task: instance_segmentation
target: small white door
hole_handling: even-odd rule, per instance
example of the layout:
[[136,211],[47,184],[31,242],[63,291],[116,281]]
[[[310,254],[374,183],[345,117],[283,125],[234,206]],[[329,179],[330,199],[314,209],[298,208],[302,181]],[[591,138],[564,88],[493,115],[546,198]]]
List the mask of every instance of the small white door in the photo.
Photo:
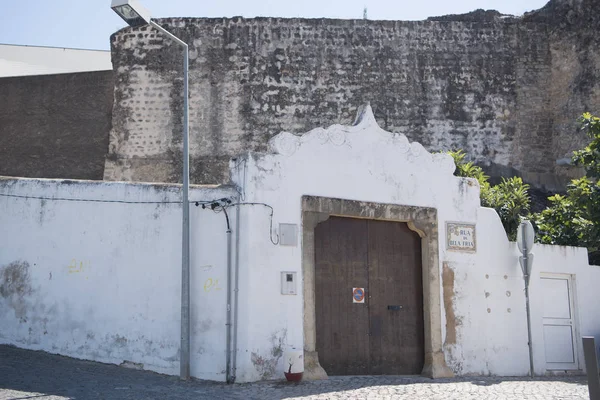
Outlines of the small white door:
[[544,305],[543,312],[543,330],[545,346],[546,369],[553,370],[567,370],[578,369],[578,364],[577,353],[575,345],[575,319],[574,315],[572,283],[569,275],[550,275],[541,277],[542,296]]

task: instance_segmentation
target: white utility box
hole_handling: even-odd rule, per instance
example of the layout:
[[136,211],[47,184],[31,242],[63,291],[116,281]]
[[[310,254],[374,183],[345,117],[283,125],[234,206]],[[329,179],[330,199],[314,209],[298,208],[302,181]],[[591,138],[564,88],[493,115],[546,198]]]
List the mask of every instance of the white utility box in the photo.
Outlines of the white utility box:
[[287,272],[283,271],[285,272],[281,272],[281,294],[286,295],[297,295],[297,285],[296,272]]

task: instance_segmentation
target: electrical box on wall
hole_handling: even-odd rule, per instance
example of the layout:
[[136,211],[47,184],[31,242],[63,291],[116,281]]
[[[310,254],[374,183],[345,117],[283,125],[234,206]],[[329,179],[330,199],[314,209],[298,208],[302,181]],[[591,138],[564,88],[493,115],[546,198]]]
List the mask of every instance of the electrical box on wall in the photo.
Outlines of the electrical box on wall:
[[281,294],[286,295],[296,295],[297,293],[296,276],[296,272],[281,272]]
[[298,240],[298,227],[296,224],[280,223],[279,226],[279,244],[283,246],[297,246]]

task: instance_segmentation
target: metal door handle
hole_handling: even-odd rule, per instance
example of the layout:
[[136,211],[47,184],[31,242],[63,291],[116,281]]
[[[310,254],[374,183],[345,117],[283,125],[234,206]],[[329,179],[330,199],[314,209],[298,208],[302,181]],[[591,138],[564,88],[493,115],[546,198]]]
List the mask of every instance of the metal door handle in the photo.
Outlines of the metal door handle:
[[402,307],[401,305],[388,305],[387,308],[389,310],[397,311],[403,308]]

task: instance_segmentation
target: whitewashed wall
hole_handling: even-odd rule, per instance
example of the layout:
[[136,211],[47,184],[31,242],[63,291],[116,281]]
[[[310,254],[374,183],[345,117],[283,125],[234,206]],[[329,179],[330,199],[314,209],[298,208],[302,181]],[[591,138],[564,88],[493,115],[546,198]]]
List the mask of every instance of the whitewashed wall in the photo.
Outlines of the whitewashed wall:
[[[46,200],[0,196],[0,343],[103,362],[120,364],[126,361],[143,364],[144,369],[170,374],[179,374],[181,258],[181,204],[143,204]],[[192,276],[192,375],[202,379],[225,380],[226,260],[226,226],[224,215],[191,206]],[[180,186],[166,185],[1,178],[0,195],[54,198],[115,200],[133,202],[180,201]],[[236,191],[230,188],[192,187],[189,197],[194,200],[210,200],[236,196]]]
[[[507,237],[497,213],[493,209],[480,208],[476,227],[477,233],[477,252],[473,254],[451,251],[446,252],[442,269],[444,281],[448,281],[449,269],[453,288],[443,284],[446,321],[445,352],[447,361],[456,374],[462,375],[466,374],[481,375],[493,374],[500,375],[525,375],[529,370],[524,288],[518,260],[511,250]],[[455,326],[456,340],[452,340],[451,325]]]
[[[350,127],[335,125],[327,129],[317,129],[300,136],[283,133],[270,140],[270,154],[249,154],[231,162],[233,179],[240,187],[245,202],[266,202],[275,209],[274,226],[283,223],[298,224],[298,246],[275,246],[269,239],[268,210],[258,207],[241,211],[241,225],[254,227],[240,235],[240,259],[242,290],[252,293],[240,310],[242,331],[240,336],[238,378],[244,381],[279,377],[282,369],[281,349],[287,347],[303,348],[303,312],[301,254],[301,197],[308,195],[393,204],[434,207],[438,210],[439,244],[442,309],[442,335],[447,363],[457,375],[527,375],[529,368],[524,290],[516,246],[508,241],[499,218],[494,210],[480,207],[478,182],[453,176],[454,164],[448,155],[427,153],[419,143],[410,143],[403,135],[386,132],[378,127],[369,106],[359,118],[358,125]],[[585,249],[535,245],[536,261],[531,286],[533,333],[536,373],[546,373],[541,321],[542,309],[538,289],[540,272],[562,272],[576,275],[580,334],[600,333],[600,318],[592,313],[593,305],[600,296],[592,289],[600,285],[600,268],[588,266]],[[475,253],[447,250],[445,241],[447,220],[476,224],[477,249]],[[293,296],[280,294],[280,271],[298,272],[298,294]]]
[[[477,253],[474,258],[460,253],[446,252],[447,267],[454,273],[454,290],[451,306],[454,314],[456,330],[456,342],[445,344],[446,357],[452,369],[459,375],[485,375],[516,376],[529,374],[529,360],[524,282],[518,258],[521,254],[515,243],[509,242],[496,212],[492,209],[480,208],[477,223]],[[544,301],[539,279],[543,274],[556,273],[571,275],[574,282],[575,322],[575,346],[579,356],[578,368],[584,372],[585,368],[580,337],[586,335],[600,336],[600,316],[596,310],[600,295],[597,288],[600,284],[600,267],[588,265],[587,250],[583,248],[534,244],[532,251],[535,255],[530,286],[530,298],[534,370],[535,374],[554,373],[547,369],[542,320],[544,309]]]
[[[251,154],[232,163],[233,180],[240,185],[245,202],[268,202],[275,210],[274,224],[285,223],[297,224],[301,233],[301,199],[303,195],[310,195],[373,202],[430,207],[437,207],[439,220],[476,222],[479,205],[479,189],[476,181],[453,176],[454,164],[450,156],[443,154],[430,154],[418,143],[409,143],[404,135],[390,133],[379,128],[369,106],[360,117],[360,124],[351,127],[335,125],[327,129],[316,129],[299,137],[284,132],[270,141],[271,154]],[[240,251],[240,277],[247,290],[260,290],[261,296],[251,297],[239,314],[245,316],[248,329],[240,336],[239,379],[249,381],[272,376],[262,365],[277,365],[273,370],[282,371],[283,365],[277,345],[280,338],[285,337],[285,345],[303,349],[303,313],[301,255],[300,237],[297,246],[274,246],[264,232],[268,231],[267,211],[259,208],[245,209],[240,213],[242,225],[255,227],[249,235],[241,234]],[[298,277],[298,295],[292,296],[280,294],[280,271],[295,271]],[[440,241],[440,259],[445,259],[446,249]],[[264,316],[267,311],[271,323],[264,323]]]
[[[540,374],[545,372],[544,341],[542,326],[543,299],[540,284],[540,274],[570,274],[573,279],[575,314],[575,342],[578,353],[579,368],[585,371],[585,365],[581,340],[581,336],[593,336],[600,339],[600,313],[598,313],[598,305],[600,301],[600,266],[588,266],[587,250],[583,248],[541,245],[537,245],[532,249],[535,256],[534,269],[534,279],[531,283],[530,290],[532,313],[532,336],[535,372]],[[511,242],[511,247],[516,258],[519,254],[515,244]]]
[[[271,140],[268,154],[247,154],[231,161],[232,179],[238,187],[195,187],[190,191],[193,201],[238,197],[246,205],[229,209],[234,234],[233,243],[240,270],[237,382],[283,378],[283,354],[288,347],[304,348],[303,328],[301,196],[309,195],[361,201],[436,208],[438,212],[442,336],[447,364],[459,375],[527,375],[529,368],[524,292],[516,245],[510,243],[494,210],[479,207],[479,188],[476,181],[453,176],[454,164],[449,155],[428,153],[419,143],[409,143],[404,135],[382,131],[377,125],[369,107],[365,108],[356,126],[338,126],[314,130],[300,137],[283,132]],[[0,189],[0,342],[86,359],[119,364],[125,361],[143,364],[143,368],[172,375],[179,372],[181,237],[181,207],[178,203],[136,204],[130,202],[176,202],[180,199],[179,186],[121,183],[1,178]],[[226,258],[226,228],[224,215],[191,206],[192,235],[192,377],[214,380],[225,380]],[[600,335],[600,315],[594,311],[599,298],[600,268],[588,265],[585,249],[536,245],[531,297],[535,367],[538,374],[546,373],[539,273],[567,273],[574,277],[578,335]],[[477,251],[470,253],[446,249],[446,221],[476,223]],[[277,245],[279,223],[297,224],[298,233],[296,246]],[[297,272],[297,295],[282,295],[280,279],[283,272]],[[63,201],[56,198],[88,200],[116,200],[129,202]]]

